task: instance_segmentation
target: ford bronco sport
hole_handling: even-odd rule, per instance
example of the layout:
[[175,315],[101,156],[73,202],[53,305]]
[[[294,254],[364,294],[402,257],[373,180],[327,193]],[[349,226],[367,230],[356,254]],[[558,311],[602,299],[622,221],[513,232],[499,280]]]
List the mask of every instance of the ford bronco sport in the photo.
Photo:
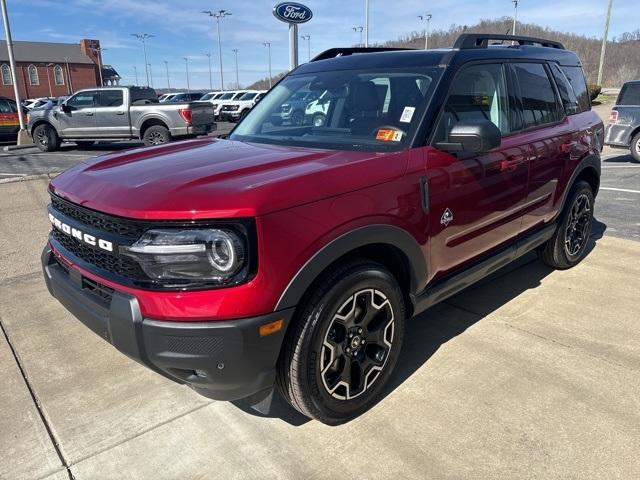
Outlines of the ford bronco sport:
[[[599,183],[603,125],[591,108],[579,59],[557,42],[516,36],[464,34],[451,50],[332,49],[290,73],[239,123],[228,139],[199,139],[105,155],[77,165],[51,181],[49,215],[53,228],[41,259],[48,289],[72,314],[123,353],[174,381],[182,383],[213,399],[245,400],[265,412],[276,388],[299,412],[329,424],[338,424],[362,413],[379,398],[396,365],[403,339],[405,321],[529,251],[537,250],[543,262],[559,270],[574,266],[585,256]],[[328,103],[323,124],[275,125],[269,121],[299,91],[314,91]]]

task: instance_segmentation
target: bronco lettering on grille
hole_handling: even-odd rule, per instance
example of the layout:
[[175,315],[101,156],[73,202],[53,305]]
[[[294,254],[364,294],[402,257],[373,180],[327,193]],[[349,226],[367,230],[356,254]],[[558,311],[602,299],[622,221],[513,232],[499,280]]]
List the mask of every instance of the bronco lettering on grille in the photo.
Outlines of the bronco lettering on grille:
[[53,226],[60,231],[82,242],[87,244],[109,252],[114,252],[113,243],[109,241],[95,237],[69,225],[56,218],[53,214],[49,213],[49,219]]

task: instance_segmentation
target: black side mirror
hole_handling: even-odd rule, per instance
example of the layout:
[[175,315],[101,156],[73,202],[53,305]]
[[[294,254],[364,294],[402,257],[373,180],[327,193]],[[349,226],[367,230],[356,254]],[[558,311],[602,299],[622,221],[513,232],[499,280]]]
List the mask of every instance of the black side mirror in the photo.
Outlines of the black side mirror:
[[498,127],[488,120],[479,120],[477,121],[466,121],[455,124],[448,136],[448,142],[439,142],[435,145],[438,149],[449,152],[462,152],[485,153],[501,145],[501,133]]
[[73,110],[72,109],[68,104],[64,103],[62,103],[61,106],[61,110],[65,113],[69,113]]

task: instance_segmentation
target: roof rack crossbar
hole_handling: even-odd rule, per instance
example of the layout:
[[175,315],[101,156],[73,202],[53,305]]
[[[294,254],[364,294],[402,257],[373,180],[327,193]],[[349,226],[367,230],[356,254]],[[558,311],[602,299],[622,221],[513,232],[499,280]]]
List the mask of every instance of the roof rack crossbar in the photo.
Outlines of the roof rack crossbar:
[[372,47],[349,47],[347,48],[335,48],[329,49],[321,53],[312,59],[311,62],[314,62],[342,56],[347,56],[355,54],[374,53],[381,52],[414,50],[409,48]]
[[510,41],[516,43],[521,46],[524,45],[539,45],[543,47],[565,50],[564,46],[561,42],[538,38],[514,35],[467,33],[459,36],[454,45],[454,49],[465,50],[465,49],[488,48],[490,40]]

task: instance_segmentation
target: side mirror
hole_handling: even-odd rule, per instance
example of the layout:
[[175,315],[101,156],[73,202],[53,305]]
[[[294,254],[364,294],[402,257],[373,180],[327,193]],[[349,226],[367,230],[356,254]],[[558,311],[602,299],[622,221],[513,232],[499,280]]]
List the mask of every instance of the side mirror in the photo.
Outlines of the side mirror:
[[67,103],[62,103],[60,107],[63,112],[65,113],[69,113],[73,110],[72,109]]
[[476,121],[466,121],[455,124],[448,136],[448,142],[437,142],[436,148],[449,152],[462,152],[485,153],[501,145],[501,133],[498,127],[488,120],[480,120]]

